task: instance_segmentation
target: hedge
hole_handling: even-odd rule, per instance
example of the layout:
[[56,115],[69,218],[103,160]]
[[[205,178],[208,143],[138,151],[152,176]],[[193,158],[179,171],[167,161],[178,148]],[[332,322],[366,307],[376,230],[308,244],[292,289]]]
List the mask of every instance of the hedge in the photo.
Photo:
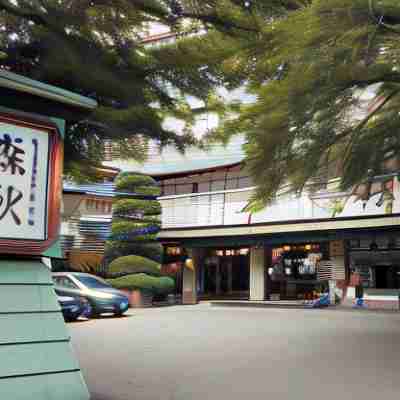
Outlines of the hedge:
[[173,279],[169,277],[154,277],[143,273],[128,275],[121,277],[107,280],[114,288],[121,289],[126,289],[130,290],[137,289],[154,294],[167,294],[173,292],[175,287],[175,283]]
[[113,212],[116,214],[126,214],[138,212],[142,212],[146,215],[161,215],[161,206],[159,202],[155,200],[126,199],[119,199],[114,203],[113,208]]
[[131,174],[127,173],[128,174],[122,174],[117,178],[116,183],[116,189],[120,191],[135,192],[136,188],[146,186],[156,186],[157,182],[151,177],[146,175]]
[[138,255],[129,255],[120,257],[113,261],[109,266],[108,270],[108,274],[122,274],[120,273],[129,274],[145,273],[153,276],[160,276],[161,265],[156,262]]

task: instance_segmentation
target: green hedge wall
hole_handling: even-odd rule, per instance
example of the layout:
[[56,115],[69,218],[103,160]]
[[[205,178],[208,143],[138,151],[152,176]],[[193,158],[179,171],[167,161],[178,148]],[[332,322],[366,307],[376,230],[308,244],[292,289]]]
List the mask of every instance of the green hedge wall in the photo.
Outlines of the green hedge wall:
[[130,290],[137,289],[154,294],[167,294],[173,292],[175,287],[175,283],[173,279],[169,277],[155,277],[142,273],[138,273],[140,274],[128,275],[114,279],[110,279],[106,280],[115,288],[120,289],[126,289]]
[[161,265],[147,258],[141,256],[135,255],[129,255],[120,257],[113,261],[109,266],[109,274],[130,274],[145,273],[152,276],[160,276]]

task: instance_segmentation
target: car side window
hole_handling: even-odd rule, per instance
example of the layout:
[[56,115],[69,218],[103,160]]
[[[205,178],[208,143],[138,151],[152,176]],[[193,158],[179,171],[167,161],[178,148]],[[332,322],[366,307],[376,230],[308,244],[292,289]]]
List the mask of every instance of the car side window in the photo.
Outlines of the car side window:
[[54,283],[54,284],[59,286],[61,285],[60,280],[60,278],[58,277],[54,277],[52,278]]
[[74,283],[72,280],[67,277],[60,277],[58,278],[58,282],[57,284],[64,287],[74,289],[78,289],[78,288]]

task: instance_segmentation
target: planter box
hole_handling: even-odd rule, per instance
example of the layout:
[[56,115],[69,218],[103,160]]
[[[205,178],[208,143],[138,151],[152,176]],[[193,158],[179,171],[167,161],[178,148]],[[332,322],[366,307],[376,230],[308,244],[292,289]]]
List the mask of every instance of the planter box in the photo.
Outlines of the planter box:
[[122,291],[128,296],[129,302],[130,307],[135,308],[143,308],[152,307],[153,295],[141,292],[140,290],[131,290],[123,289]]

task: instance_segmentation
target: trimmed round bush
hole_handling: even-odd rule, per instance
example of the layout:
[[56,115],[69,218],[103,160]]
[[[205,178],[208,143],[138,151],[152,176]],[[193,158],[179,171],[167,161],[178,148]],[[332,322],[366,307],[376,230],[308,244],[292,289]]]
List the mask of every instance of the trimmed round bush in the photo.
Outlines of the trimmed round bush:
[[114,288],[119,289],[126,289],[131,290],[138,289],[150,292],[154,292],[155,282],[156,278],[143,273],[139,274],[129,275],[113,279],[109,279],[107,280]]
[[152,216],[161,214],[161,206],[159,202],[155,200],[126,199],[118,199],[113,206],[113,211],[116,215],[121,214],[129,215],[129,213],[133,213],[142,212],[146,215],[152,215]]
[[128,275],[113,279],[109,279],[107,280],[114,288],[132,290],[137,289],[145,292],[149,292],[155,294],[166,294],[170,293],[174,290],[175,284],[174,279],[167,277],[155,277],[142,273],[138,273],[140,274]]
[[175,283],[174,279],[170,277],[163,276],[159,278],[158,278],[157,282],[156,291],[157,294],[168,294],[173,292],[175,288]]
[[109,263],[120,257],[133,254],[145,257],[159,264],[163,263],[162,262],[163,252],[163,247],[160,242],[149,243],[145,243],[134,241],[135,242],[129,241],[122,242],[116,241],[107,241],[105,251],[107,258],[107,263]]
[[116,189],[120,191],[132,192],[136,192],[136,188],[146,186],[156,186],[157,182],[151,177],[146,175],[132,174],[128,173],[120,174],[116,181]]
[[[125,234],[130,234],[136,232],[138,236],[144,236],[156,234],[160,230],[160,225],[153,222],[147,223],[136,222],[130,221],[119,220],[112,223],[112,235]],[[148,233],[143,231],[148,230]]]
[[150,187],[140,186],[135,189],[135,194],[147,196],[160,196],[161,192],[161,189],[158,187]]
[[109,264],[108,274],[132,274],[145,273],[152,276],[159,276],[161,267],[158,263],[147,258],[141,256],[135,255],[131,255],[127,256],[120,257]]
[[[151,243],[157,240],[158,236],[157,232],[156,234],[139,235],[133,237],[128,234],[119,234],[114,237],[113,237],[108,240],[113,241],[130,242],[134,243],[138,242],[139,243]],[[125,236],[127,237],[122,237]]]

